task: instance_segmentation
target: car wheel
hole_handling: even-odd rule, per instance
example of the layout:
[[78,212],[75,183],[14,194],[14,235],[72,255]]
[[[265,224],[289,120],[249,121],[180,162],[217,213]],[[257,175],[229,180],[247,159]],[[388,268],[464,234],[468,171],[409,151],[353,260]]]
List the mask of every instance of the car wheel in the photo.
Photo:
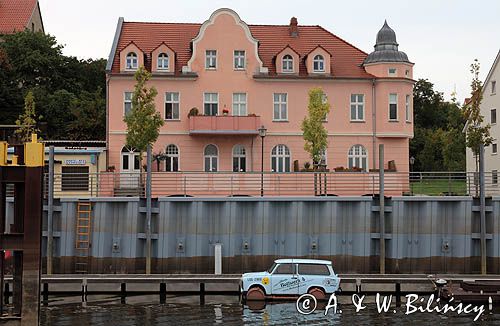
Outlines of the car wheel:
[[256,286],[249,289],[246,296],[247,300],[265,300],[265,292],[259,287]]
[[325,293],[322,289],[315,287],[310,289],[309,289],[308,293],[312,295],[318,300],[324,300],[326,297]]

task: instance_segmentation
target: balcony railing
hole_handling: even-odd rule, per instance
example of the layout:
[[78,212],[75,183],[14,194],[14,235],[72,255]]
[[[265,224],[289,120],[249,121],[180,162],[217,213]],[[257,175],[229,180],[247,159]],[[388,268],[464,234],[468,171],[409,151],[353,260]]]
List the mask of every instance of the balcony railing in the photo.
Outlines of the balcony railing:
[[[234,172],[152,172],[152,193],[154,197],[173,196],[221,197],[232,196],[260,196],[261,188],[261,178],[265,196],[350,196],[375,195],[379,193],[379,175],[375,172],[325,172],[295,172],[291,173],[251,172],[238,173]],[[386,172],[384,180],[385,196],[415,195],[460,196],[468,195],[477,196],[479,192],[478,178],[475,172],[440,173],[436,172],[416,172],[412,173],[396,172]],[[80,174],[68,175],[55,174],[53,182],[55,197],[101,197],[124,196],[144,196],[145,173],[142,174],[142,181],[138,173],[106,173],[84,175]],[[485,190],[487,196],[500,194],[500,189],[497,176],[490,173],[485,173]],[[46,176],[45,183],[50,182]],[[45,192],[49,187],[45,186]]]
[[189,132],[193,135],[218,135],[216,134],[225,135],[257,135],[260,124],[260,116],[229,116],[223,115],[221,116],[191,116],[189,119]]

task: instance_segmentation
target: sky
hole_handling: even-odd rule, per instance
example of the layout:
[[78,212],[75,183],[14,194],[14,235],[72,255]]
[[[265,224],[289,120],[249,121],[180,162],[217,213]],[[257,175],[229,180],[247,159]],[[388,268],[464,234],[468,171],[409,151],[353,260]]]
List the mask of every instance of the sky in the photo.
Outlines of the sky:
[[298,17],[299,25],[320,25],[359,48],[368,53],[373,50],[376,34],[386,19],[396,33],[400,50],[405,52],[414,64],[414,79],[424,78],[435,84],[435,90],[442,92],[447,100],[456,88],[457,99],[461,102],[470,95],[470,84],[471,80],[470,65],[477,58],[481,65],[480,77],[483,82],[500,48],[500,0],[422,0],[418,1],[398,0],[353,0],[349,1],[305,0],[213,0],[209,1],[195,0],[84,0],[39,0],[45,31],[56,37],[59,43],[65,45],[64,54],[84,58],[108,58],[119,17],[124,17],[125,21],[183,22],[202,23],[218,8],[225,7],[235,10],[247,24],[288,24],[292,16]]

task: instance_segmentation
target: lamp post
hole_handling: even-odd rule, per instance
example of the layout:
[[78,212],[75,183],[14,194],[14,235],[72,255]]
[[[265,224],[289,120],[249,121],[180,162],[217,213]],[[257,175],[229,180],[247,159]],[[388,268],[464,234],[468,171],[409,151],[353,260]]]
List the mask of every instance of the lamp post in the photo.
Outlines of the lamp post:
[[412,156],[409,161],[410,165],[410,176],[409,180],[410,184],[410,194],[413,195],[413,192],[411,184],[412,175],[413,171],[413,167],[415,162],[415,158]]
[[263,197],[264,193],[264,184],[263,180],[264,164],[264,139],[266,135],[267,129],[266,129],[263,124],[258,130],[259,131],[259,135],[261,138],[261,197]]

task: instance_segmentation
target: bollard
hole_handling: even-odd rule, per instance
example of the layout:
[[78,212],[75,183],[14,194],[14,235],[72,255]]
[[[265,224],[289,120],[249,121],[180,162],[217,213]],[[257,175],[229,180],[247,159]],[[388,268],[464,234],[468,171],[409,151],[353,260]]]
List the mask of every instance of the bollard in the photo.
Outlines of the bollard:
[[214,247],[215,255],[215,274],[217,275],[221,275],[222,273],[222,244],[220,243],[216,243]]

